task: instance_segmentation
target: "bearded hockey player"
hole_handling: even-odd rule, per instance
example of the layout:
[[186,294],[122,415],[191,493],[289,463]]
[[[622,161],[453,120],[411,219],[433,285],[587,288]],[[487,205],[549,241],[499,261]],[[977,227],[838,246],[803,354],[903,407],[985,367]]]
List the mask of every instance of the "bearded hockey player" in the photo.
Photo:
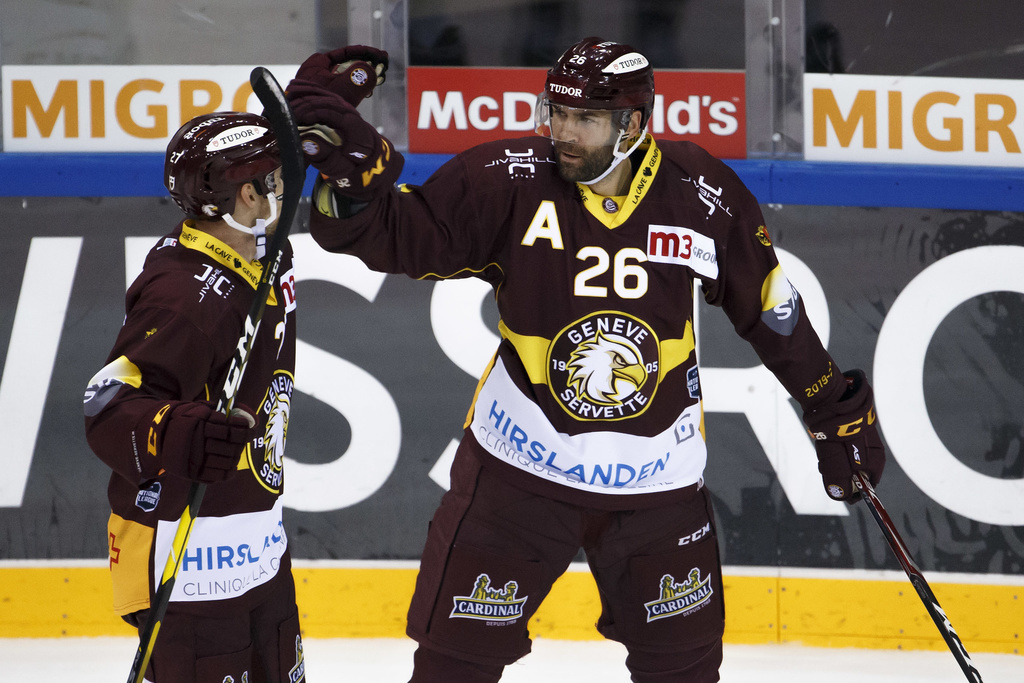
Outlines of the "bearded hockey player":
[[657,142],[646,132],[654,104],[654,76],[647,58],[628,46],[589,37],[568,49],[549,72],[537,109],[537,136],[482,144],[453,157],[421,186],[391,186],[402,161],[387,141],[326,87],[292,82],[291,104],[306,133],[308,158],[323,174],[314,190],[311,235],[327,251],[355,254],[373,269],[420,278],[478,277],[494,286],[502,341],[478,386],[451,472],[451,485],[430,525],[406,630],[418,643],[412,682],[497,682],[504,668],[530,651],[527,622],[582,547],[601,594],[600,633],[625,645],[632,681],[719,681],[724,621],[722,576],[711,500],[703,479],[707,451],[692,319],[695,278],[708,304],[719,306],[801,407],[815,440],[825,490],[834,500],[852,500],[852,474],[859,469],[878,482],[885,457],[876,428],[871,390],[862,371],[841,372],[812,329],[800,298],[779,266],[757,201],[728,167],[691,142]]
[[282,188],[279,147],[268,120],[249,113],[219,112],[191,119],[172,138],[167,149],[164,178],[168,191],[187,218],[155,243],[140,274],[127,291],[125,320],[104,367],[91,379],[84,403],[86,436],[95,454],[113,470],[107,491],[111,509],[108,532],[115,612],[142,632],[192,481],[208,484],[145,677],[154,683],[292,682],[304,680],[304,665],[287,538],[282,523],[283,459],[293,386],[295,339],[295,305],[291,247],[287,245],[237,393],[231,417],[215,410],[214,403],[224,383],[260,279],[267,235],[275,230]]

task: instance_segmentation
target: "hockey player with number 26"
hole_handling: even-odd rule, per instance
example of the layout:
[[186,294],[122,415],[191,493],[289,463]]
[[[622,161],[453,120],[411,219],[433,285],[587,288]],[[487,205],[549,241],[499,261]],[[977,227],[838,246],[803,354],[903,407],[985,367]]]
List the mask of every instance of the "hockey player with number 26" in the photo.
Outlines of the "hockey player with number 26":
[[[451,471],[451,484],[430,524],[406,631],[416,642],[413,683],[499,681],[504,667],[530,652],[527,622],[581,547],[600,590],[602,611],[596,627],[605,637],[624,643],[632,681],[719,681],[724,623],[723,584],[711,501],[703,477],[707,451],[693,325],[693,292],[697,278],[705,301],[724,310],[735,329],[800,405],[816,447],[823,484],[833,500],[853,501],[853,472],[862,471],[876,484],[885,458],[876,423],[871,390],[862,371],[841,372],[813,331],[800,297],[781,270],[757,201],[728,167],[692,142],[656,141],[647,131],[654,104],[654,72],[645,56],[626,45],[589,37],[570,47],[550,70],[536,112],[536,136],[477,145],[451,158],[421,186],[393,187],[401,167],[401,156],[337,94],[337,73],[325,66],[318,78],[293,81],[288,90],[309,160],[322,174],[314,188],[311,233],[325,250],[356,255],[373,269],[420,278],[478,277],[494,286],[502,342],[478,386]],[[368,51],[367,62],[380,65],[384,55]]]

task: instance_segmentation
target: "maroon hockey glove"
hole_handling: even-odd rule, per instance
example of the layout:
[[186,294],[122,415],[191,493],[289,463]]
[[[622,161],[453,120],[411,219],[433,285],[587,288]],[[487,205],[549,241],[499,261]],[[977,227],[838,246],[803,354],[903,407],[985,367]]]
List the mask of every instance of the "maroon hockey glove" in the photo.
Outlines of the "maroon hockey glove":
[[404,165],[404,159],[374,127],[362,119],[353,107],[340,96],[315,83],[293,80],[289,85],[287,95],[298,125],[306,160],[316,168],[337,192],[354,199],[368,201],[385,189],[395,184]]
[[296,73],[296,79],[315,83],[339,95],[355,108],[362,100],[371,96],[375,87],[384,83],[389,62],[388,52],[373,47],[357,45],[340,48],[326,53],[315,53],[305,60]]
[[149,432],[149,453],[154,452],[162,468],[174,475],[194,481],[212,483],[224,480],[235,471],[244,447],[255,435],[255,420],[247,409],[234,408],[230,417],[215,409],[212,404],[205,402],[172,402],[159,409],[152,420]]
[[885,465],[885,453],[878,430],[872,391],[863,371],[852,370],[844,374],[848,386],[840,401],[805,412],[804,421],[813,437],[821,475],[827,493],[832,499],[853,502],[860,498],[852,484],[853,471],[860,471],[866,473],[873,486],[879,482]]

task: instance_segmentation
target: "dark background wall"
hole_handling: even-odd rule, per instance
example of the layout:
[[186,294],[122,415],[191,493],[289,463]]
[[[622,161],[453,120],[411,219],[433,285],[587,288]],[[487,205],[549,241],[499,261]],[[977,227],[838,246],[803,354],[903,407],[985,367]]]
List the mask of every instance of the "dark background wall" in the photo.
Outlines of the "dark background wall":
[[[300,341],[321,361],[299,371],[287,454],[297,462],[316,465],[362,458],[358,471],[317,484],[321,488],[285,516],[296,558],[418,558],[429,518],[444,489],[430,475],[451,440],[457,438],[477,380],[445,353],[441,337],[453,337],[431,322],[431,304],[438,284],[370,274],[319,252],[299,225],[296,230]],[[0,559],[105,558],[106,469],[88,450],[82,434],[81,399],[88,380],[100,367],[122,319],[127,236],[158,236],[178,221],[177,209],[163,198],[0,198],[0,221],[5,239],[0,282],[0,350],[8,347],[31,241],[42,236],[82,239],[22,505],[0,509]],[[775,245],[808,265],[826,298],[830,317],[830,351],[844,367],[861,367],[872,375],[877,336],[890,307],[910,280],[943,257],[981,245],[1022,245],[1024,221],[1020,213],[931,209],[772,205],[763,206]],[[1021,292],[996,292],[971,299],[949,313],[930,344],[924,362],[928,418],[948,449],[967,466],[990,477],[1019,480],[1024,473],[1022,404],[1024,335]],[[894,567],[876,529],[860,505],[846,515],[798,514],[744,415],[708,409],[707,424],[710,446],[707,480],[715,498],[727,564],[867,568]],[[1019,527],[987,524],[953,512],[927,496],[891,457],[880,491],[917,557],[931,570],[1012,573],[1024,572],[1024,538]],[[721,312],[702,305],[698,340],[706,385],[714,379],[714,368],[747,368],[758,364],[752,352],[737,338]],[[497,323],[486,296],[455,314],[492,331]],[[882,415],[883,432],[902,429],[897,416]],[[27,455],[7,449],[3,456],[9,467]],[[30,356],[4,359],[21,367],[41,361]],[[330,277],[302,275],[303,262],[310,271],[333,273]],[[361,476],[368,491],[353,493]],[[358,281],[376,291],[356,293]],[[811,459],[811,486],[818,486]]]

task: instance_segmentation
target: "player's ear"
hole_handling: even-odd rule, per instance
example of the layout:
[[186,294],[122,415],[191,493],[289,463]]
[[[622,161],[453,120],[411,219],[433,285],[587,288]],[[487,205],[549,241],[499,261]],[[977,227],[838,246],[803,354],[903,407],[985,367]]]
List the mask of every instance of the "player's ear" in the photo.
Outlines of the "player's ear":
[[236,195],[236,206],[240,201],[242,206],[251,207],[255,205],[259,199],[259,194],[252,182],[248,182],[239,186]]
[[641,124],[643,113],[639,110],[632,110],[627,130],[627,138],[631,138],[639,134],[641,130]]

